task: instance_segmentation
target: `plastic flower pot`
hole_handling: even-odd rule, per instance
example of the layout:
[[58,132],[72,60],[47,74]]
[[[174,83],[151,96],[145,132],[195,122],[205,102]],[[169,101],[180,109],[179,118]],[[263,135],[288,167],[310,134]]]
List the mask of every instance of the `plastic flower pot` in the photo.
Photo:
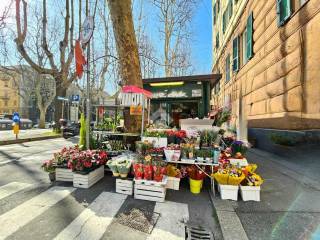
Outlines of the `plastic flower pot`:
[[244,186],[240,185],[240,190],[241,196],[243,201],[260,201],[260,186]]
[[203,182],[203,178],[202,180],[195,180],[191,178],[189,178],[190,188],[191,193],[195,194],[199,194],[201,190]]
[[55,181],[56,177],[55,176],[55,172],[49,172],[49,175],[48,173],[50,181],[53,182]]

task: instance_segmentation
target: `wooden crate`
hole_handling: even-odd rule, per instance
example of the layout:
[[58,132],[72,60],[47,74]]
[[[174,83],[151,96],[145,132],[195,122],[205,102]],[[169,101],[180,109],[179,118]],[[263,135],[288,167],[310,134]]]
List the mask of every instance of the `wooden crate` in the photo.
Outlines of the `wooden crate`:
[[165,176],[162,182],[151,181],[145,180],[134,180],[135,184],[134,185],[134,198],[137,199],[152,201],[163,202],[165,201],[167,179]]
[[168,189],[179,190],[180,182],[180,178],[177,178],[168,176],[167,178],[167,182],[166,187]]
[[128,195],[132,195],[133,193],[133,180],[123,179],[117,178],[116,181],[116,192],[119,193]]
[[97,182],[104,177],[104,166],[102,166],[97,169],[93,171],[88,174],[82,175],[84,174],[74,173],[73,176],[73,186],[79,188],[89,188]]
[[56,171],[56,181],[60,181],[71,182],[73,181],[73,173],[71,169],[65,168],[58,168],[57,166]]

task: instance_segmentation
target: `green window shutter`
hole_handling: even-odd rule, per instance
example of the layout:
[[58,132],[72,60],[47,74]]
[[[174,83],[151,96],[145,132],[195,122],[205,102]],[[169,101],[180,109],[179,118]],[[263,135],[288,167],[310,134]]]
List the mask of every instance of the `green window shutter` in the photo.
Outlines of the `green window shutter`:
[[233,0],[229,0],[228,8],[229,10],[229,19],[232,17],[233,13]]
[[226,15],[227,11],[226,10],[223,14],[223,20],[222,18],[223,22],[222,24],[223,26],[222,25],[223,33],[225,33],[226,27]]
[[233,61],[232,68],[233,72],[237,72],[239,69],[239,36],[237,36],[233,41]]
[[216,4],[214,4],[213,9],[213,25],[215,25],[216,21]]
[[225,68],[226,74],[225,72],[226,76],[226,82],[229,82],[230,78],[230,54],[228,54],[227,58],[226,56],[225,64]]
[[291,14],[291,0],[277,0],[277,8],[278,22],[278,26],[280,26],[284,25],[286,21],[290,18]]
[[252,11],[247,20],[247,24],[246,29],[247,27],[246,38],[246,56],[247,60],[251,59],[253,56],[253,14]]
[[219,48],[219,31],[216,36],[216,48]]

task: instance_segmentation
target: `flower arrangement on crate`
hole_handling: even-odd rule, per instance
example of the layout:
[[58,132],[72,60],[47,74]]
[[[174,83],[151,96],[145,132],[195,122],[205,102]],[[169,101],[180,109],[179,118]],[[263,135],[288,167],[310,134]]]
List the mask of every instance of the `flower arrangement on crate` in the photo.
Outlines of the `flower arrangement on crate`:
[[172,145],[168,145],[168,147],[164,148],[164,150],[165,156],[167,161],[178,161],[180,158],[181,153],[180,146],[176,144],[170,144]]
[[166,172],[166,167],[165,162],[164,162],[158,158],[154,158],[154,159],[149,155],[145,156],[140,156],[133,164],[134,175],[135,179],[142,180],[140,179],[148,180],[152,180],[156,181],[161,182]]
[[260,175],[259,175],[255,172],[257,168],[257,165],[255,164],[249,164],[249,165],[243,168],[242,167],[243,174],[244,172],[245,177],[244,181],[241,182],[241,185],[246,186],[258,186],[262,185],[263,181],[263,180]]
[[217,182],[222,185],[239,185],[245,178],[245,176],[241,168],[238,168],[233,166],[229,166],[226,168],[219,168],[217,172],[213,174],[214,177]]
[[81,150],[78,145],[76,145],[72,147],[66,148],[65,146],[60,152],[54,153],[53,160],[54,164],[58,167],[64,168],[68,168],[68,163],[73,157],[78,155],[81,151]]
[[71,155],[71,158],[68,162],[68,168],[72,169],[74,171],[79,172],[77,173],[87,174],[92,171],[100,167],[101,166],[105,165],[107,158],[107,154],[105,151],[97,150],[87,150],[85,151],[81,151],[77,154],[75,154]]
[[162,147],[160,148],[151,148],[147,150],[146,149],[146,154],[151,155],[153,157],[158,157],[162,158],[164,154],[164,148]]

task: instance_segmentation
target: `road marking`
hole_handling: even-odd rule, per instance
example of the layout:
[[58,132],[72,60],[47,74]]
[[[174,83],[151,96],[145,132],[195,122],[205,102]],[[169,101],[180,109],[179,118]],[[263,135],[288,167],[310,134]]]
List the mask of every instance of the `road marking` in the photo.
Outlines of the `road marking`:
[[7,212],[0,216],[0,239],[4,239],[12,234],[32,220],[63,199],[75,190],[75,188],[67,187],[53,187],[31,199],[27,201],[13,209]]
[[56,236],[55,240],[84,239],[97,240],[101,238],[109,225],[111,224],[113,218],[116,214],[125,200],[127,196],[122,194],[107,192],[103,192],[91,203],[87,209],[86,209],[72,222],[61,232]]
[[174,202],[167,201],[163,203],[156,203],[155,207],[154,212],[160,213],[160,216],[156,224],[156,225],[151,234],[147,239],[150,240],[156,239],[177,240],[185,240],[185,223],[189,220],[189,216],[188,205],[186,204]]
[[0,199],[2,199],[13,194],[30,186],[31,186],[31,184],[18,182],[12,182],[10,183],[0,187]]

